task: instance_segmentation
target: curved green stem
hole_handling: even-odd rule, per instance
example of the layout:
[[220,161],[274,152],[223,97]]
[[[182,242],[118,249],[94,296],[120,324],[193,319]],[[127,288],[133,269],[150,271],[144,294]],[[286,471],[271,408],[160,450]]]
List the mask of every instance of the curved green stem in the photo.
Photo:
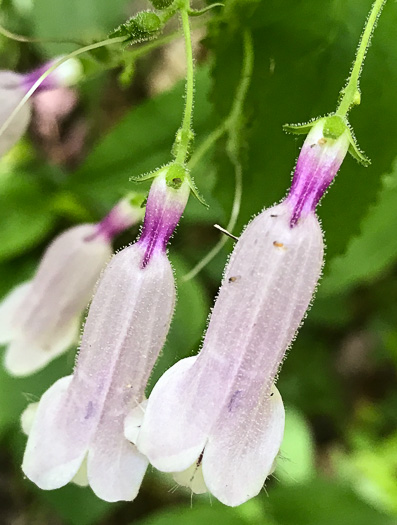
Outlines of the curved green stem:
[[230,148],[233,155],[238,154],[239,146],[239,137],[242,124],[243,112],[243,108],[253,72],[254,54],[252,36],[249,31],[245,31],[243,35],[244,54],[242,68],[242,72],[236,93],[232,108],[227,119],[227,126],[229,131],[230,139],[229,150]]
[[188,163],[188,167],[192,171],[201,159],[227,131],[227,126],[225,121],[217,128],[211,132],[195,151],[192,156]]
[[180,13],[182,21],[182,25],[185,41],[185,48],[187,69],[186,80],[186,94],[184,112],[182,124],[180,132],[180,141],[177,147],[176,157],[176,161],[182,164],[184,163],[188,154],[189,145],[191,138],[192,131],[191,126],[193,109],[194,87],[194,71],[193,56],[191,34],[188,10],[190,9],[188,0],[180,10]]
[[81,46],[87,45],[79,40],[71,39],[60,40],[56,39],[48,39],[34,38],[28,37],[14,33],[8,30],[0,25],[0,33],[7,38],[18,42],[25,43],[40,43],[63,44],[71,44]]
[[341,93],[341,99],[337,109],[336,114],[342,116],[346,116],[352,107],[360,103],[360,96],[359,81],[361,73],[367,50],[370,44],[373,33],[379,16],[387,0],[376,0],[374,2],[358,47],[355,59],[351,73],[345,88],[344,87]]

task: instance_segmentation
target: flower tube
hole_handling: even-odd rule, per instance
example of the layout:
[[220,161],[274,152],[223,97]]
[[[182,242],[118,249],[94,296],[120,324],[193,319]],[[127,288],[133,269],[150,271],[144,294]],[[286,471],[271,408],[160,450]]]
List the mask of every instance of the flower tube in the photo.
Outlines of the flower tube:
[[[4,70],[0,72],[0,127],[4,124],[29,90],[48,68],[52,66],[55,61],[52,61],[27,74],[20,74]],[[0,136],[0,156],[4,155],[22,136],[25,132],[29,124],[31,116],[31,105],[29,100],[20,109],[17,114],[5,129]],[[35,93],[64,86],[69,86],[77,82],[81,74],[81,63],[76,59],[69,59],[45,78]]]
[[146,384],[154,364],[164,344],[174,310],[175,294],[173,272],[166,254],[166,245],[185,207],[190,190],[187,182],[174,178],[172,166],[159,171],[149,193],[142,235],[136,243],[122,250],[113,257],[102,276],[89,310],[74,375],[60,379],[41,398],[29,437],[22,467],[26,476],[43,489],[56,489],[72,481],[85,461],[88,481],[97,496],[107,501],[132,500],[137,495],[148,461],[124,436],[124,419],[131,409],[137,407],[143,401]]
[[168,370],[155,386],[148,401],[139,432],[134,429],[140,423],[126,421],[126,433],[155,467],[164,472],[177,472],[175,480],[197,492],[209,491],[225,505],[236,506],[258,494],[270,473],[282,441],[284,426],[284,410],[281,397],[274,385],[280,365],[301,324],[316,288],[323,262],[323,242],[321,229],[314,211],[317,202],[336,174],[348,148],[347,130],[333,138],[328,131],[330,121],[324,119],[314,125],[305,142],[298,160],[290,193],[283,202],[263,211],[246,228],[237,243],[225,271],[222,284],[212,314],[202,348],[198,356],[183,359]]
[[111,256],[112,252],[111,240],[119,233],[140,220],[142,213],[141,208],[132,206],[124,199],[99,224],[84,224],[70,228],[55,239],[47,249],[33,279],[16,287],[0,304],[0,344],[6,344],[5,366],[10,375],[23,376],[31,374],[42,368],[78,341],[82,314],[91,299],[95,284],[104,266]]

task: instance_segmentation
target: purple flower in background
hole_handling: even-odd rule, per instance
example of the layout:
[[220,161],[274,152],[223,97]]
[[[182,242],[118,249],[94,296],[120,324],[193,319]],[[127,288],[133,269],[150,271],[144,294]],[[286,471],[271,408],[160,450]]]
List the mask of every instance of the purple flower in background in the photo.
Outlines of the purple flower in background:
[[280,365],[301,324],[316,288],[323,262],[323,242],[321,229],[315,214],[315,206],[335,175],[348,149],[348,140],[344,132],[334,139],[324,132],[325,119],[313,126],[305,142],[298,160],[291,191],[282,203],[264,211],[249,224],[237,243],[226,269],[201,351],[198,356],[182,360],[166,372],[155,386],[148,401],[140,430],[136,431],[137,421],[126,420],[126,434],[158,470],[177,473],[175,480],[197,492],[207,490],[226,505],[236,506],[258,494],[273,466],[282,441],[284,426],[284,410],[281,397],[274,385]]
[[0,304],[0,344],[8,344],[5,355],[5,367],[10,374],[17,376],[28,375],[42,368],[78,341],[82,314],[92,296],[95,284],[104,266],[111,256],[112,252],[111,240],[117,234],[140,220],[142,213],[140,208],[130,206],[129,202],[123,200],[98,224],[85,224],[70,228],[54,240],[47,249],[33,279],[15,288]]
[[[41,76],[56,61],[52,61],[45,64],[39,68],[27,74],[20,74],[4,70],[0,72],[0,129],[29,90]],[[25,132],[29,124],[31,116],[31,106],[30,101],[27,101],[0,136],[0,156],[4,155],[22,136]],[[45,90],[50,90],[58,87],[71,85],[75,83],[81,75],[81,63],[76,59],[70,59],[56,69],[45,79],[35,93]]]
[[107,501],[132,500],[136,496],[148,464],[147,460],[124,436],[124,422],[126,415],[143,401],[146,384],[155,362],[164,344],[174,310],[175,292],[173,272],[166,254],[166,244],[185,207],[190,190],[187,182],[169,182],[172,166],[160,170],[149,193],[142,235],[136,243],[122,250],[113,257],[102,276],[89,310],[74,375],[60,379],[41,398],[29,437],[23,463],[23,472],[42,489],[56,489],[72,481],[85,461],[88,481],[97,496]]

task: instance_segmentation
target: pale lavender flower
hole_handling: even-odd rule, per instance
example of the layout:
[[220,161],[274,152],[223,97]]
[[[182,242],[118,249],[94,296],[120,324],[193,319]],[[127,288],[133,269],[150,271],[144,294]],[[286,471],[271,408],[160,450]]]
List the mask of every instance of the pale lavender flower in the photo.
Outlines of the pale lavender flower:
[[[20,74],[4,70],[0,72],[0,129],[29,90],[41,76],[55,61],[52,61],[27,74]],[[31,105],[29,100],[22,107],[0,136],[0,156],[4,155],[22,136],[25,132],[29,124],[31,116]],[[38,93],[44,90],[48,90],[63,86],[67,86],[75,83],[81,75],[81,63],[76,59],[69,59],[47,77],[36,91]]]
[[321,229],[314,211],[318,201],[334,177],[348,149],[348,140],[345,132],[336,139],[324,137],[324,120],[313,127],[304,144],[297,165],[291,191],[282,203],[264,211],[250,223],[238,241],[226,269],[201,351],[198,356],[182,360],[166,372],[155,386],[148,401],[140,431],[139,422],[126,419],[126,436],[133,440],[154,466],[163,472],[177,472],[176,480],[196,492],[209,491],[226,505],[237,506],[259,493],[267,477],[271,472],[282,441],[284,426],[284,410],[281,397],[274,385],[279,368],[308,308],[319,278],[323,262],[323,242]]
[[99,224],[85,224],[70,228],[55,239],[46,250],[36,273],[32,280],[16,287],[0,304],[0,344],[6,344],[5,367],[10,374],[17,376],[29,375],[42,368],[78,341],[82,314],[91,299],[95,284],[104,266],[111,256],[112,252],[111,240],[117,234],[141,219],[142,211],[123,200]]
[[73,375],[59,380],[42,396],[29,437],[23,463],[23,472],[42,489],[56,489],[72,481],[85,460],[88,482],[97,496],[107,501],[131,500],[136,496],[148,464],[147,460],[124,436],[124,420],[129,411],[143,401],[146,384],[154,364],[164,344],[174,310],[175,294],[173,272],[166,254],[166,245],[185,207],[190,190],[185,181],[177,188],[167,185],[169,168],[164,168],[156,177],[149,194],[142,235],[136,243],[124,249],[114,256],[102,275],[88,314],[76,367]]

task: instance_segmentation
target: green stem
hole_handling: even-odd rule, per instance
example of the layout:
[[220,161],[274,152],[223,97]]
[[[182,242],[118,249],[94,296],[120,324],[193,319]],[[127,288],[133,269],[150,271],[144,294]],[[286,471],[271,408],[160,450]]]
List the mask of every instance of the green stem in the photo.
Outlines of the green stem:
[[191,34],[188,10],[190,9],[188,0],[180,10],[182,25],[185,41],[186,62],[187,66],[186,85],[186,95],[183,119],[180,134],[180,141],[177,148],[176,158],[176,162],[183,164],[186,160],[192,133],[191,125],[192,121],[194,89],[194,73],[193,56]]
[[194,168],[205,154],[209,151],[218,140],[226,133],[227,129],[226,120],[220,126],[211,132],[195,151],[190,159],[188,164],[189,170],[193,170]]
[[[244,55],[240,80],[237,89],[235,98],[230,112],[223,124],[213,131],[202,145],[193,156],[189,164],[189,168],[192,168],[214,143],[227,131],[229,135],[227,148],[230,159],[234,166],[235,172],[235,191],[232,208],[228,224],[226,230],[230,232],[234,229],[240,212],[242,193],[242,176],[243,172],[240,160],[240,140],[243,117],[243,110],[253,71],[254,59],[254,51],[252,37],[250,31],[245,31],[243,35]],[[187,281],[193,278],[216,256],[226,243],[228,239],[224,234],[217,243],[204,258],[200,260],[192,270],[183,276],[183,280]]]
[[74,51],[58,60],[44,72],[28,91],[16,107],[0,128],[0,136],[3,134],[20,110],[47,77],[57,68],[68,60],[84,53],[104,46],[123,42],[126,40],[125,36],[121,37],[117,37],[108,39],[89,45]]
[[254,52],[252,36],[249,31],[245,31],[243,35],[244,55],[242,67],[242,75],[237,90],[235,99],[228,121],[229,140],[227,149],[231,160],[235,169],[235,194],[230,218],[226,229],[231,232],[236,225],[241,206],[242,190],[242,177],[243,171],[240,158],[241,142],[241,130],[243,126],[243,115],[244,105],[252,77],[254,62]]
[[244,104],[249,87],[252,75],[254,59],[254,55],[253,44],[251,35],[248,31],[243,34],[244,50],[244,55],[242,67],[242,72],[231,111],[223,123],[209,134],[205,140],[193,154],[189,162],[189,169],[192,170],[201,159],[227,131],[229,135],[229,148],[232,156],[238,157],[239,146],[238,145]]
[[243,109],[247,93],[249,88],[253,70],[254,57],[254,53],[252,37],[250,31],[245,31],[243,35],[244,55],[242,67],[242,72],[231,111],[227,119],[227,125],[230,136],[231,148],[238,156],[238,140],[242,123]]
[[352,70],[346,86],[341,93],[342,97],[336,112],[337,115],[346,116],[354,105],[358,105],[360,102],[360,96],[359,81],[361,73],[367,50],[370,44],[377,20],[387,0],[376,0],[373,4],[371,12],[369,16],[357,50],[356,56]]
[[32,38],[17,34],[10,31],[0,25],[0,34],[12,40],[23,43],[42,43],[65,44],[71,44],[81,46],[87,45],[79,40],[69,39],[62,40],[54,39],[50,39]]

